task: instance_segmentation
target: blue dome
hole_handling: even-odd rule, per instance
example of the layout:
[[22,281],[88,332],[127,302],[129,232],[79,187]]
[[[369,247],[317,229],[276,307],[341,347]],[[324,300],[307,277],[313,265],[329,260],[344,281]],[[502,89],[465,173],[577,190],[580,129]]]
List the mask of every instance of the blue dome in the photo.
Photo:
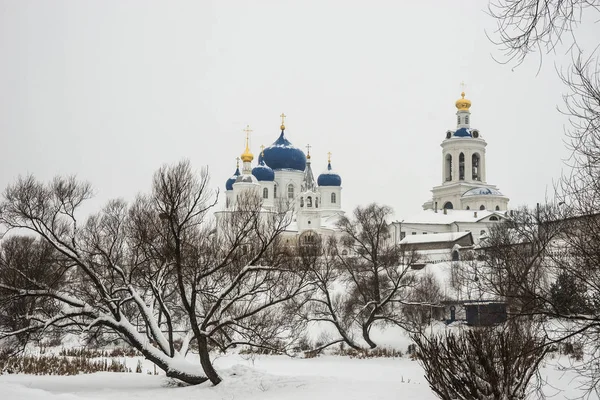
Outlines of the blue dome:
[[332,171],[331,164],[330,162],[328,165],[327,171],[319,175],[317,181],[318,186],[341,186],[342,181],[340,175]]
[[258,161],[258,165],[252,169],[252,174],[256,177],[258,181],[274,181],[275,175],[273,170],[265,164],[264,160],[261,153]]
[[235,172],[233,176],[229,178],[226,182],[226,190],[233,190],[233,185],[236,181],[237,177],[241,175],[240,174],[239,167],[237,167]]
[[464,127],[455,131],[453,135],[455,137],[472,137],[471,130],[468,128],[464,128]]
[[462,196],[463,197],[475,196],[484,195],[503,196],[503,195],[499,190],[491,188],[483,187],[477,187],[469,190],[465,192]]
[[274,170],[286,169],[291,170],[304,171],[306,167],[306,157],[302,150],[295,147],[285,138],[283,129],[280,136],[271,146],[264,149],[264,161],[268,167]]

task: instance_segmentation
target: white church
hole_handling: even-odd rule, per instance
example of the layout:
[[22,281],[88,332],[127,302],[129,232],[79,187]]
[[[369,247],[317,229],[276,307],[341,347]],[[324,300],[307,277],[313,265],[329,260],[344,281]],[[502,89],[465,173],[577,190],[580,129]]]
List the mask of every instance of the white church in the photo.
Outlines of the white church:
[[424,203],[422,211],[410,217],[392,223],[392,235],[395,243],[411,245],[419,249],[454,249],[475,244],[488,233],[491,227],[506,218],[509,198],[502,194],[496,186],[487,182],[486,163],[486,149],[487,143],[480,131],[471,127],[471,101],[465,98],[465,93],[455,102],[457,129],[447,131],[442,142],[441,184],[432,187],[432,198]]
[[257,164],[253,167],[254,156],[250,149],[249,142],[250,128],[246,128],[246,147],[240,158],[242,162],[242,170],[239,169],[239,159],[234,175],[226,181],[226,201],[225,210],[216,213],[217,217],[233,210],[241,192],[253,189],[262,199],[265,212],[272,210],[283,202],[293,213],[292,222],[284,232],[284,236],[305,237],[309,239],[311,235],[327,236],[335,234],[337,219],[345,213],[342,209],[342,177],[332,169],[331,154],[329,152],[326,169],[315,179],[312,169],[310,152],[304,153],[301,149],[294,146],[285,136],[285,115],[282,113],[281,133],[272,145],[261,149]]
[[[509,198],[502,194],[496,186],[487,182],[486,165],[486,142],[479,130],[471,128],[471,101],[465,98],[464,91],[455,104],[457,129],[447,131],[442,142],[441,184],[433,187],[431,199],[425,202],[421,212],[411,217],[391,223],[392,241],[397,244],[413,246],[420,250],[439,250],[444,257],[455,251],[457,247],[471,247],[487,234],[491,226],[506,218]],[[246,190],[252,190],[261,195],[265,212],[273,209],[281,201],[286,201],[294,214],[293,220],[284,235],[299,237],[316,234],[321,237],[336,234],[336,222],[344,212],[342,208],[342,177],[332,169],[330,153],[327,162],[327,168],[315,179],[312,169],[310,152],[305,153],[290,142],[285,135],[284,115],[282,113],[281,134],[273,144],[261,150],[257,164],[253,167],[254,156],[250,149],[249,140],[250,129],[246,128],[246,147],[241,156],[242,170],[239,169],[239,161],[234,175],[226,181],[226,209],[217,213],[217,217],[234,209],[239,194]],[[403,210],[395,210],[399,216]]]

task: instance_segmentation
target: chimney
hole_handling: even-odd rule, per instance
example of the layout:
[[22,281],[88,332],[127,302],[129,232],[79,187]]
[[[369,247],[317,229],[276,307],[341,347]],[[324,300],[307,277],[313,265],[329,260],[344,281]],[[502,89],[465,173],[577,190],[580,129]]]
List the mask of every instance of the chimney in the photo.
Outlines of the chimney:
[[477,216],[477,211],[474,211],[474,218],[477,218],[478,214]]

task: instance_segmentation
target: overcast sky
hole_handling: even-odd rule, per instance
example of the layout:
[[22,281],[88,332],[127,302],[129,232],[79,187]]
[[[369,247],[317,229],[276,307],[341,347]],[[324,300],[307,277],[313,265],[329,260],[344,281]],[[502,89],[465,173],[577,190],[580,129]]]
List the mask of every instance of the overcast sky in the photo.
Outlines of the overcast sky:
[[[153,172],[163,164],[188,158],[196,168],[209,165],[213,186],[224,191],[224,182],[235,171],[235,159],[244,150],[244,126],[253,128],[252,149],[257,156],[260,144],[269,145],[279,136],[280,114],[286,112],[286,137],[299,148],[311,144],[313,169],[317,174],[326,167],[326,153],[331,150],[333,166],[343,178],[344,210],[374,201],[391,205],[399,218],[418,212],[433,186],[441,183],[441,143],[448,129],[455,129],[455,102],[465,81],[467,97],[472,101],[472,125],[487,141],[487,179],[511,199],[511,207],[543,201],[564,166],[563,161],[569,154],[563,143],[566,118],[556,111],[565,91],[554,69],[569,64],[563,50],[544,58],[538,74],[539,58],[534,55],[518,68],[493,61],[502,55],[485,34],[493,35],[495,23],[485,12],[485,1],[274,1],[50,1],[0,0],[0,187],[4,188],[20,174],[32,173],[45,181],[58,174],[75,174],[94,185],[98,207],[111,197],[133,198],[137,192],[149,190]],[[598,25],[591,23],[579,30],[581,43],[600,37]]]

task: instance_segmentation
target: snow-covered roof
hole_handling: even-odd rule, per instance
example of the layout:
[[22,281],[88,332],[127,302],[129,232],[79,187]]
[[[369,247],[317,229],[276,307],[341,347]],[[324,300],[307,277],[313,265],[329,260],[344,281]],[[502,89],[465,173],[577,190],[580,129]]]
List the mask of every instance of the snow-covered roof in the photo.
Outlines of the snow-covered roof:
[[451,224],[455,222],[477,222],[486,218],[492,215],[496,215],[504,219],[505,212],[501,211],[479,210],[460,210],[448,209],[445,214],[443,210],[439,210],[436,212],[430,209],[431,210],[424,210],[417,214],[403,220],[402,223],[415,224]]
[[417,244],[430,243],[449,242],[453,242],[465,236],[470,235],[470,232],[451,232],[449,233],[443,233],[420,235],[409,235],[400,241],[400,244]]

